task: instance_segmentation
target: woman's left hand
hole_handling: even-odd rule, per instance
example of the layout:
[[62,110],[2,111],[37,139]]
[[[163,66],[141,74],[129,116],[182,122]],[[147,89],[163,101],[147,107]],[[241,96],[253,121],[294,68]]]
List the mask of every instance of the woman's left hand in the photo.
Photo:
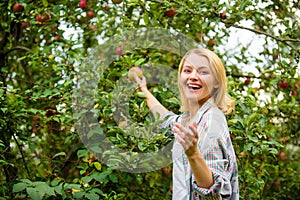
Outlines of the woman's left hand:
[[176,140],[182,145],[185,151],[185,153],[188,157],[197,154],[201,153],[200,152],[198,148],[198,140],[199,138],[197,130],[197,126],[195,122],[194,121],[192,125],[188,125],[190,130],[187,129],[179,123],[175,123],[173,129],[175,133],[174,135]]

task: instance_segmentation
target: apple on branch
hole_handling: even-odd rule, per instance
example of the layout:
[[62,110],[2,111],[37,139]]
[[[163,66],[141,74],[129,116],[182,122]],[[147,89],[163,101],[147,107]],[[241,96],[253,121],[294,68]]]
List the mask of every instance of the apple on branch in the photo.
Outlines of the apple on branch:
[[13,11],[16,12],[20,12],[24,11],[24,6],[18,3],[15,3],[13,6]]
[[119,47],[117,47],[116,50],[117,55],[122,56],[123,54],[123,50],[121,46]]
[[177,12],[175,8],[168,10],[165,12],[165,16],[169,18],[173,18],[177,13]]
[[79,5],[80,8],[83,9],[87,8],[87,5],[86,0],[80,0]]
[[113,0],[111,1],[115,4],[119,4],[123,2],[123,0]]
[[142,70],[140,70],[142,69],[136,66],[132,67],[131,67],[128,73],[128,77],[130,81],[135,81],[134,74],[135,74],[140,78],[142,78],[143,74]]
[[89,19],[90,17],[90,19],[94,17],[94,12],[92,11],[87,11],[87,15]]

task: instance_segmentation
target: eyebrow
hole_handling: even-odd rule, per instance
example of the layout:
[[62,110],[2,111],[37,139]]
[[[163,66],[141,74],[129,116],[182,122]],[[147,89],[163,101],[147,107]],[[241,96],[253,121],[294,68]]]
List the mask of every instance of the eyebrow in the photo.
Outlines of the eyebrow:
[[185,64],[181,67],[185,67],[194,68],[198,70],[198,69],[209,68],[208,66],[196,66]]

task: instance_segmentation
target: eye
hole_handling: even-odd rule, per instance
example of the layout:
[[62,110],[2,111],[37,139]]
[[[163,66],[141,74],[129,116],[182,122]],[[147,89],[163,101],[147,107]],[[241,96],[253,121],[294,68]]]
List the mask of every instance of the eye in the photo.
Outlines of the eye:
[[201,75],[205,75],[209,74],[209,72],[205,70],[200,70],[198,73]]
[[190,73],[191,71],[192,70],[188,68],[184,68],[183,71],[185,73]]

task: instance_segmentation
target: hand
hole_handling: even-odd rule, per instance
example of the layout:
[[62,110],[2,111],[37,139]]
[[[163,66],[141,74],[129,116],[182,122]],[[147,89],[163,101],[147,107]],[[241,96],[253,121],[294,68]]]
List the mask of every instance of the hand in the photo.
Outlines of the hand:
[[175,133],[174,135],[176,140],[182,145],[185,151],[185,154],[189,157],[199,154],[200,154],[200,150],[198,148],[198,142],[199,138],[197,130],[197,125],[194,121],[192,125],[189,125],[189,129],[191,130],[186,129],[185,127],[178,123],[175,123],[173,129]]
[[146,79],[143,75],[140,79],[135,73],[133,74],[136,84],[137,82],[138,89],[142,91],[143,92],[147,91],[148,90],[147,87]]

